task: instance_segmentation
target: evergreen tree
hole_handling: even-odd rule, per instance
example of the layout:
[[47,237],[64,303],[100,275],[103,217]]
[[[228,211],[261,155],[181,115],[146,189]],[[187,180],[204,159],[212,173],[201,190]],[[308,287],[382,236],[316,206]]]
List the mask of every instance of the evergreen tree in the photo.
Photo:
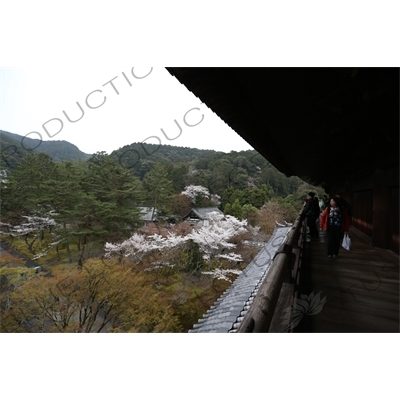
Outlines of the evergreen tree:
[[160,163],[156,163],[153,167],[151,171],[145,175],[143,182],[147,203],[159,211],[163,215],[168,215],[170,212],[170,204],[173,192],[173,186],[172,181],[168,178],[168,174],[165,167]]
[[224,208],[229,202],[231,205],[234,200],[233,197],[233,194],[235,190],[233,187],[228,187],[222,192],[221,205]]
[[12,225],[26,224],[22,227],[20,227],[14,232],[19,236],[24,239],[28,251],[34,255],[41,246],[45,237],[45,231],[53,228],[55,223],[51,215],[53,211],[52,201],[53,195],[53,185],[51,184],[54,179],[56,172],[56,165],[47,154],[41,153],[37,155],[28,154],[15,169],[10,172],[6,179],[7,180],[2,190],[4,197],[1,202],[6,206],[1,212],[6,212],[6,217]]
[[79,264],[81,264],[87,244],[94,240],[103,245],[106,241],[124,239],[140,224],[138,207],[142,199],[142,190],[140,181],[125,167],[119,164],[104,152],[100,152],[93,155],[88,161],[82,183],[83,194],[76,210],[77,229],[73,235],[78,236],[81,249]]
[[252,205],[248,204],[244,204],[242,208],[242,217],[248,221],[248,223],[254,226],[256,224],[258,213],[258,209]]
[[[267,187],[267,185],[263,184],[260,188],[256,187],[250,190],[250,201],[251,202],[247,203],[252,205],[256,208],[260,208],[268,201],[270,197],[270,193]],[[243,206],[246,203],[242,203]]]
[[178,193],[182,191],[186,185],[186,181],[187,175],[189,171],[188,163],[184,163],[180,162],[182,163],[176,164],[178,165],[171,163],[166,166],[166,169],[168,173],[168,179],[172,181],[174,193]]
[[243,212],[242,207],[240,204],[239,199],[236,199],[232,205],[231,210],[231,215],[240,220],[242,220]]
[[[82,183],[86,168],[84,162],[76,162],[68,161],[57,164],[57,170],[56,177],[53,183],[53,195],[52,204],[55,212],[54,219],[60,224],[56,231],[59,237],[60,244],[65,245],[69,262],[72,262],[70,250],[70,244],[75,242],[80,245],[79,223],[84,214],[84,210],[88,203],[88,194],[83,190]],[[58,255],[59,246],[57,245],[56,249]]]
[[36,154],[28,154],[8,176],[5,191],[8,202],[7,206],[8,210],[14,212],[15,219],[19,219],[25,214],[34,214],[38,216],[42,216],[51,211],[52,207],[51,203],[53,196],[53,184],[56,173],[56,165],[53,161],[50,156],[44,153]]
[[138,226],[139,220],[139,210],[136,208],[142,203],[143,195],[141,182],[127,169],[108,157],[106,153],[103,152],[94,154],[88,161],[88,167],[83,182],[83,188],[86,193],[93,198],[93,204],[97,203],[99,208],[96,212],[97,220],[102,223],[109,234],[109,239],[115,240],[126,236],[133,229]]
[[224,214],[227,215],[232,215],[232,205],[229,203],[227,203],[224,209]]

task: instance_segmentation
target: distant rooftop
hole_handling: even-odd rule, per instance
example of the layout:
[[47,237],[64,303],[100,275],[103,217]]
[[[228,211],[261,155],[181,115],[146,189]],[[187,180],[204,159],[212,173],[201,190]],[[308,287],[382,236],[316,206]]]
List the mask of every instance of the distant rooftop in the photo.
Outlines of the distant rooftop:
[[[158,210],[153,207],[138,207],[140,212],[140,219],[147,222],[153,222],[157,220],[158,212]],[[154,213],[153,211],[154,209]]]
[[208,220],[209,218],[208,214],[212,212],[216,212],[220,214],[223,214],[221,210],[220,210],[216,207],[205,207],[201,208],[192,208],[192,210],[183,218],[185,219],[191,217],[196,217],[203,220]]

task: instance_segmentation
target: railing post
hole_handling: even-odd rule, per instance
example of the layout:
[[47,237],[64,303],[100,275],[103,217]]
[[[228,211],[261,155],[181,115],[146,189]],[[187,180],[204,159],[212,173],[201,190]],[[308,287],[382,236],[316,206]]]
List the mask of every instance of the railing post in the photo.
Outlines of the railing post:
[[256,296],[250,309],[245,316],[237,332],[239,333],[248,332],[254,333],[267,332],[269,328],[278,299],[281,287],[284,279],[285,273],[289,264],[289,259],[285,253],[279,253],[276,257],[273,263],[273,268],[267,275]]

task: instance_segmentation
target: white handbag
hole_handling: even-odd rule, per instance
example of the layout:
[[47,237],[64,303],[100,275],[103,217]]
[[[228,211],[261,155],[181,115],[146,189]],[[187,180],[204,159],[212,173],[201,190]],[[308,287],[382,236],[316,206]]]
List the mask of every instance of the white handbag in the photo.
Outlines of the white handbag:
[[350,251],[352,247],[351,238],[347,235],[349,234],[345,234],[342,242],[342,247],[347,250]]

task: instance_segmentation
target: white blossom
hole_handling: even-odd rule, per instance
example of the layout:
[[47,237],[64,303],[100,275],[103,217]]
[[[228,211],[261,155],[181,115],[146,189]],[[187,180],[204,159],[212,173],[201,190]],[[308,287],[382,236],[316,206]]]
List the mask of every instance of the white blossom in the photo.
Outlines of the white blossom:
[[217,194],[212,194],[210,199],[212,204],[215,206],[219,206],[221,203],[220,198],[221,200],[221,196],[220,196]]
[[226,276],[229,274],[241,275],[242,271],[231,269],[226,269],[216,268],[212,271],[203,271],[202,274],[211,275],[214,279],[225,280],[229,282],[233,282]]
[[47,255],[48,254],[44,252],[39,254],[38,254],[32,257],[32,260],[36,260]]
[[152,235],[147,236],[143,234],[134,233],[130,238],[120,243],[106,243],[104,247],[106,258],[115,256],[122,257],[133,257],[136,261],[140,261],[144,257],[151,254],[162,254],[163,261],[157,260],[150,270],[163,267],[174,267],[169,264],[168,258],[171,250],[178,248],[184,244],[189,240],[193,240],[199,246],[203,259],[207,261],[209,265],[215,265],[215,261],[218,260],[220,265],[223,259],[232,262],[241,262],[243,257],[231,251],[237,246],[230,241],[236,236],[246,231],[247,221],[245,220],[241,221],[232,216],[226,216],[217,212],[212,212],[208,214],[209,224],[193,230],[185,236],[180,236],[168,231],[167,237],[156,233]]
[[232,262],[241,262],[243,261],[242,256],[236,253],[232,253],[232,252],[228,254],[221,254],[216,257],[221,258],[222,258]]
[[210,198],[210,194],[207,188],[206,188],[202,186],[190,185],[185,187],[184,191],[180,193],[188,197],[192,202],[194,204],[198,195],[201,195],[206,198]]
[[182,245],[189,238],[178,236],[170,232],[166,238],[158,234],[147,236],[143,234],[134,233],[130,238],[118,244],[109,243],[107,242],[104,247],[105,251],[105,257],[109,258],[115,255],[124,257],[133,256],[139,260],[145,255],[157,251],[161,251],[165,249],[170,249]]
[[231,249],[236,247],[236,244],[230,242],[231,239],[241,233],[246,231],[245,227],[247,224],[247,220],[240,221],[232,216],[225,216],[222,214],[215,212],[208,213],[210,223],[206,226],[203,226],[197,230],[193,230],[187,237],[199,245],[200,249],[204,254],[202,259],[209,260],[221,254],[224,249]]
[[166,242],[167,247],[172,248],[177,247],[181,245],[187,241],[188,239],[187,237],[181,236],[176,235],[170,232],[169,232],[167,237]]
[[145,271],[150,271],[159,269],[163,269],[168,267],[170,268],[174,268],[175,266],[176,265],[169,263],[171,262],[165,261],[160,261],[162,262],[157,262],[153,263],[151,267],[145,269]]

